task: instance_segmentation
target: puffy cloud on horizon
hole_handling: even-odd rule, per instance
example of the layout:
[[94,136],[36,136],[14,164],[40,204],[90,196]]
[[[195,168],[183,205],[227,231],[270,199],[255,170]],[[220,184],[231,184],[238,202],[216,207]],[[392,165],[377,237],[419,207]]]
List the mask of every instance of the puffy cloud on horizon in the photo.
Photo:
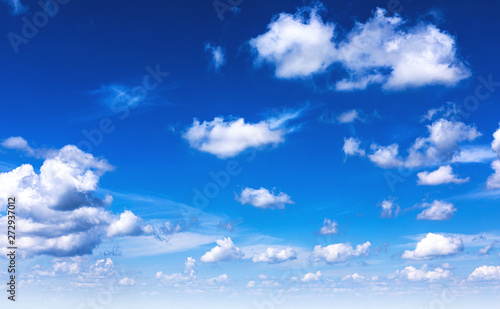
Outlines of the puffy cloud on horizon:
[[398,90],[409,87],[418,87],[436,84],[451,86],[470,76],[470,71],[458,57],[455,38],[430,23],[422,21],[415,26],[407,26],[409,23],[398,15],[388,17],[385,9],[377,8],[373,16],[364,23],[358,21],[352,30],[342,39],[335,31],[334,23],[323,21],[319,14],[323,6],[300,8],[295,14],[281,13],[271,21],[266,32],[250,40],[249,44],[256,55],[256,63],[268,63],[274,67],[276,77],[286,79],[308,77],[323,73],[336,64],[345,72],[346,77],[336,83],[335,88],[339,91],[364,90],[371,84],[381,84],[384,89]]
[[422,203],[422,207],[426,209],[416,216],[418,220],[449,220],[453,216],[456,209],[453,204],[444,201],[436,200],[431,203]]
[[464,248],[462,238],[459,236],[452,236],[448,237],[440,234],[428,233],[425,237],[418,242],[416,246],[414,251],[407,250],[403,253],[402,257],[403,259],[418,260],[424,260],[442,257],[455,255],[463,252]]
[[271,264],[281,263],[290,260],[296,259],[297,255],[294,249],[290,247],[286,247],[285,249],[273,248],[275,247],[269,247],[263,252],[254,254],[252,261],[255,263],[263,262]]
[[330,264],[335,263],[340,263],[345,262],[359,256],[364,256],[368,255],[371,244],[370,242],[365,242],[367,243],[357,245],[354,249],[350,243],[341,243],[329,245],[325,247],[318,245],[314,247],[314,250],[312,255],[316,260],[323,261]]
[[236,247],[233,243],[230,237],[225,237],[227,238],[216,240],[217,246],[213,248],[209,251],[204,254],[200,259],[203,263],[214,263],[226,261],[237,260],[241,259],[244,255],[240,248]]
[[243,205],[248,204],[258,208],[266,209],[264,208],[275,209],[285,209],[285,204],[295,204],[288,195],[282,192],[276,195],[272,192],[262,187],[259,189],[245,188],[241,193],[241,194],[235,198]]

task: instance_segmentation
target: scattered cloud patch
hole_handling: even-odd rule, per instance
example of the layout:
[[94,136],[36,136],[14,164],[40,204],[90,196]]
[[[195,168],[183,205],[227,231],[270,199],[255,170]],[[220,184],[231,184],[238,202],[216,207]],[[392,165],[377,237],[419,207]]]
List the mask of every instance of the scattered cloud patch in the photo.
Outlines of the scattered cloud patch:
[[135,280],[127,277],[122,278],[119,282],[119,285],[124,286],[131,286],[135,285]]
[[469,276],[468,279],[470,281],[485,281],[496,280],[500,280],[500,266],[488,266],[484,265],[475,269]]
[[381,146],[376,144],[372,144],[370,148],[371,148],[372,153],[368,155],[369,159],[378,166],[384,168],[392,168],[399,167],[403,165],[403,161],[398,157],[399,151],[399,145],[395,144],[387,146]]
[[432,282],[441,280],[450,279],[453,275],[449,270],[445,270],[442,268],[438,267],[433,270],[427,270],[427,265],[424,265],[421,269],[417,269],[412,266],[405,267],[402,271],[397,271],[395,275],[401,278],[411,281],[419,281],[426,280]]
[[241,194],[235,198],[243,205],[248,204],[258,208],[266,209],[264,208],[275,209],[285,209],[285,205],[294,203],[288,195],[282,192],[281,192],[276,195],[272,192],[262,187],[259,189],[245,188],[241,193]]
[[305,283],[316,281],[319,281],[322,276],[322,275],[321,271],[317,271],[316,273],[309,273],[305,274],[303,278],[301,278],[301,281]]
[[211,65],[214,69],[215,71],[219,71],[221,67],[225,65],[226,63],[226,57],[224,49],[220,46],[215,45],[211,43],[207,43],[206,45],[205,43],[205,51],[210,55],[211,61]]
[[417,219],[422,220],[449,220],[457,209],[455,208],[453,204],[444,201],[436,200],[431,203],[425,203],[421,206],[426,209],[419,214],[418,213]]
[[360,147],[361,143],[359,139],[352,137],[348,138],[344,138],[344,141],[343,150],[346,156],[354,156],[358,155],[361,156],[365,156],[365,150]]
[[319,232],[322,235],[338,234],[338,223],[329,219],[325,218],[323,224],[323,228],[322,226]]
[[397,217],[400,211],[400,206],[395,203],[394,200],[384,200],[380,205],[381,209],[380,216],[383,218],[393,218]]

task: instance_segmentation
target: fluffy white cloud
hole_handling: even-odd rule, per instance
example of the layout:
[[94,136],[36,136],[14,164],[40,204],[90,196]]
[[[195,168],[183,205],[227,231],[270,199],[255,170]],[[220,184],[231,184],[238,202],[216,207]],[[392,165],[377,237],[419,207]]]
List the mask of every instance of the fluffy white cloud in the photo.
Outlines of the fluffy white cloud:
[[341,243],[329,245],[325,247],[318,245],[314,247],[313,257],[318,260],[323,260],[328,263],[339,263],[347,261],[355,257],[364,256],[368,255],[371,244],[370,242],[365,242],[367,243],[357,245],[355,249],[348,243]]
[[119,282],[119,285],[126,286],[131,286],[135,285],[135,280],[127,277],[122,278]]
[[351,156],[357,155],[362,156],[366,155],[365,154],[365,150],[361,148],[360,147],[361,142],[360,140],[356,138],[351,137],[349,138],[344,138],[344,141],[343,150],[346,156],[350,155]]
[[433,270],[427,270],[427,265],[424,265],[421,269],[417,269],[412,266],[405,267],[402,271],[397,271],[395,275],[407,280],[412,281],[418,281],[427,280],[431,282],[447,279],[450,279],[453,275],[449,270],[445,270],[439,267],[438,267]]
[[[461,157],[461,142],[472,142],[482,134],[472,125],[467,125],[463,122],[446,120],[443,117],[426,126],[430,136],[417,138],[414,143],[408,150],[408,156],[404,159],[399,157],[399,144],[392,144],[388,146],[380,146],[376,144],[371,144],[371,152],[367,157],[377,165],[383,168],[392,168],[403,167],[412,168],[424,166],[433,166],[439,164],[448,163],[454,161],[475,162],[479,158],[467,158]],[[435,177],[444,174],[446,168],[433,175]],[[420,177],[430,176],[423,172]],[[468,155],[475,154],[469,151]],[[459,178],[457,181],[463,181]]]
[[498,156],[490,147],[480,146],[466,146],[461,148],[460,152],[454,156],[451,162],[458,163],[481,163],[493,161]]
[[380,214],[382,218],[390,218],[397,217],[399,213],[400,209],[400,206],[395,203],[394,200],[384,200],[380,205],[381,209],[382,209]]
[[484,265],[475,269],[469,276],[468,279],[470,281],[481,281],[496,280],[500,280],[500,266],[488,266]]
[[254,254],[252,260],[254,263],[263,262],[272,264],[277,263],[281,263],[290,260],[296,259],[297,255],[294,249],[290,247],[286,247],[285,249],[281,249],[272,247],[268,247],[265,252]]
[[336,89],[345,91],[364,89],[371,84],[382,84],[385,89],[399,89],[407,87],[416,87],[434,84],[453,85],[470,76],[469,70],[457,56],[455,38],[429,23],[421,23],[412,27],[398,15],[391,17],[386,16],[386,10],[378,8],[373,16],[365,23],[358,22],[342,41],[336,33],[333,23],[325,23],[318,14],[319,9],[315,7],[302,9],[295,14],[282,13],[268,25],[268,32],[250,40],[250,45],[256,53],[258,62],[265,62],[274,66],[277,78],[289,78],[306,77],[323,72],[333,64],[339,63],[348,76],[337,82]]
[[408,167],[415,167],[427,165],[432,165],[451,161],[455,156],[459,156],[460,152],[460,148],[459,143],[466,141],[472,141],[481,135],[474,126],[465,124],[458,121],[450,121],[443,118],[437,120],[427,127],[430,136],[423,138],[417,138],[414,144],[409,150],[409,154],[405,164]]
[[380,167],[385,168],[393,168],[402,166],[403,162],[401,160],[398,156],[399,152],[399,146],[396,144],[392,144],[388,146],[380,146],[372,143],[371,148],[372,153],[367,156],[373,162]]
[[184,273],[190,274],[188,275],[190,276],[194,276],[195,272],[197,268],[196,264],[196,260],[194,258],[190,257],[188,257],[185,262],[185,269]]
[[303,278],[301,278],[302,283],[303,282],[306,282],[319,281],[322,275],[321,271],[317,271],[316,273],[309,273],[305,274]]
[[150,225],[141,225],[140,223],[141,219],[130,211],[126,209],[120,216],[120,218],[116,220],[111,223],[107,230],[107,237],[120,236],[134,236],[148,234],[153,234],[153,227]]
[[464,248],[462,238],[459,236],[452,236],[448,237],[440,234],[428,233],[423,239],[418,242],[416,246],[414,251],[407,250],[403,253],[402,258],[404,259],[419,260],[423,260],[430,259],[458,254],[462,252]]
[[211,64],[216,71],[218,71],[226,62],[226,58],[225,53],[222,47],[221,46],[217,46],[210,43],[206,43],[208,44],[205,44],[205,51],[210,54],[211,60]]
[[418,180],[418,185],[437,185],[450,183],[461,184],[469,181],[470,179],[469,177],[462,179],[459,178],[454,174],[451,165],[441,166],[436,170],[431,172],[425,171],[417,174]]
[[215,117],[213,121],[205,121],[201,124],[199,120],[194,119],[193,123],[183,134],[183,138],[188,141],[192,148],[215,155],[220,158],[227,158],[235,156],[249,148],[259,148],[270,145],[276,146],[284,141],[284,137],[290,130],[285,129],[284,126],[287,122],[300,116],[302,110],[284,113],[275,117],[264,120],[257,123],[245,123],[245,119],[241,118],[227,121],[221,117]]
[[422,220],[449,220],[453,215],[456,210],[453,204],[444,201],[436,200],[431,203],[424,203],[421,207],[427,208],[417,215],[417,219]]
[[200,260],[205,263],[214,263],[218,262],[236,260],[241,259],[244,255],[240,248],[236,247],[233,243],[230,237],[225,237],[227,238],[216,240],[217,246],[213,248],[202,256]]
[[21,137],[12,137],[5,139],[1,144],[4,148],[20,150],[25,152],[30,155],[34,155],[34,150],[30,147],[25,139]]
[[312,74],[323,72],[334,60],[335,50],[335,46],[332,40],[334,33],[334,26],[331,24],[325,24],[317,13],[317,9],[311,9],[308,19],[306,15],[308,10],[301,10],[295,15],[281,13],[278,18],[269,24],[267,32],[257,37],[250,40],[250,45],[256,53],[258,62],[266,62],[275,66],[276,70],[275,75],[280,78],[289,78],[306,77]]
[[322,235],[337,234],[338,232],[338,223],[329,219],[325,218],[324,221],[323,226],[320,230],[319,233]]
[[255,281],[249,281],[246,286],[247,288],[251,288],[255,287],[255,283],[256,285]]
[[226,274],[222,274],[217,277],[211,278],[207,280],[209,284],[221,284],[228,283],[229,281],[229,279],[227,275]]
[[272,192],[262,187],[259,189],[245,188],[237,198],[237,199],[242,205],[248,204],[258,208],[283,209],[285,208],[285,204],[292,204],[294,203],[288,195],[282,192],[276,195]]

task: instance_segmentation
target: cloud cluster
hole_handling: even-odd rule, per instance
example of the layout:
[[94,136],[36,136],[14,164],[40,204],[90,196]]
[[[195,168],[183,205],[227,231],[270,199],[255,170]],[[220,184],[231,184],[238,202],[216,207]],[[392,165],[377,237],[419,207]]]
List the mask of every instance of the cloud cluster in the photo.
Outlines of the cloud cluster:
[[345,262],[359,256],[364,256],[368,255],[371,244],[370,242],[366,242],[363,244],[358,244],[354,249],[350,243],[341,243],[329,245],[325,247],[319,245],[315,246],[312,254],[315,259],[320,261],[324,261],[329,264],[334,263],[338,263]]
[[[140,219],[130,212],[124,212],[118,220],[104,207],[112,202],[112,196],[102,198],[95,195],[100,177],[113,168],[105,160],[96,158],[91,155],[80,150],[74,146],[68,145],[57,151],[45,160],[40,168],[40,172],[36,173],[33,166],[29,164],[25,164],[9,172],[0,173],[0,198],[6,205],[8,197],[13,197],[22,202],[19,212],[18,224],[21,228],[19,243],[23,253],[28,256],[44,254],[55,256],[70,256],[88,254],[100,243],[104,237],[135,235],[149,232],[150,227],[139,225]],[[4,225],[7,217],[2,217],[0,225]]]
[[424,260],[448,256],[455,255],[462,252],[464,248],[463,242],[461,236],[447,236],[440,234],[428,233],[423,239],[419,241],[413,251],[407,250],[403,253],[402,257],[403,259],[418,260]]
[[277,195],[262,187],[259,189],[245,188],[241,193],[236,199],[243,205],[248,204],[258,208],[280,209],[284,209],[286,204],[292,204],[294,203],[288,195],[282,192],[278,193]]
[[295,14],[282,13],[269,24],[266,32],[250,40],[249,43],[256,56],[257,63],[268,63],[274,67],[276,77],[285,79],[306,77],[323,73],[329,69],[338,69],[346,76],[335,84],[335,89],[340,91],[359,90],[367,88],[371,84],[378,84],[387,89],[398,89],[438,84],[450,86],[470,76],[470,71],[457,55],[455,38],[428,22],[421,22],[413,26],[399,16],[388,17],[386,10],[378,8],[372,17],[364,23],[357,22],[353,29],[342,39],[335,29],[334,23],[323,21],[319,14],[322,7],[302,8]]

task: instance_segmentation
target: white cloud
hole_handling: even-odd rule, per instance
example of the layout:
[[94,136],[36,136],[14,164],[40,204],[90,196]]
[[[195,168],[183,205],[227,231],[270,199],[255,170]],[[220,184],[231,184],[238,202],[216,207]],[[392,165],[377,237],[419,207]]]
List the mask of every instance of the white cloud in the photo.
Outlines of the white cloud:
[[325,23],[318,14],[319,8],[302,8],[295,14],[282,13],[268,25],[268,32],[250,40],[250,44],[257,55],[257,61],[269,63],[275,67],[275,75],[279,78],[289,78],[306,77],[324,72],[335,64],[340,64],[347,76],[336,84],[336,90],[355,90],[364,89],[371,84],[380,84],[387,89],[398,89],[436,84],[451,86],[470,76],[470,71],[458,57],[455,40],[452,36],[429,23],[422,22],[414,26],[397,15],[390,17],[386,16],[386,10],[378,8],[373,17],[364,23],[358,22],[343,40],[335,31],[334,23]]
[[184,273],[190,274],[188,275],[190,276],[194,276],[195,272],[197,268],[196,264],[196,260],[194,258],[190,257],[188,257],[185,262],[185,269]]
[[[500,188],[500,160],[495,160],[497,161],[492,162],[491,166],[495,173],[491,175],[487,180],[487,188],[490,189],[496,189]],[[493,135],[494,139],[491,145],[492,150],[496,152],[499,159],[500,157],[500,127]]]
[[318,245],[314,247],[313,256],[315,258],[318,260],[323,260],[328,263],[339,263],[347,261],[355,257],[364,256],[368,255],[371,244],[369,241],[363,244],[357,245],[355,249],[352,247],[350,243],[341,243],[329,245],[325,247]]
[[237,199],[242,205],[249,204],[258,208],[283,209],[285,208],[285,204],[292,204],[294,203],[288,195],[282,192],[276,195],[272,192],[262,187],[259,189],[245,188],[237,198]]
[[146,226],[140,224],[141,219],[130,211],[126,209],[120,216],[120,218],[116,220],[111,223],[107,230],[107,237],[120,236],[134,236],[148,234],[153,234],[153,227],[150,225],[144,225]]
[[456,210],[453,204],[444,201],[436,200],[431,203],[424,203],[421,207],[427,208],[417,215],[417,219],[422,220],[449,220],[453,215]]
[[367,156],[373,162],[380,167],[385,168],[391,168],[398,167],[402,166],[403,162],[401,160],[398,156],[399,150],[399,146],[396,144],[392,144],[388,146],[380,146],[372,143],[371,148],[372,153]]
[[495,247],[500,241],[495,241],[489,244],[485,247],[480,249],[479,252],[480,255],[488,255]]
[[483,281],[496,280],[500,280],[500,266],[488,266],[484,265],[475,269],[469,276],[468,279],[470,281]]
[[338,223],[329,219],[325,218],[324,221],[323,226],[320,230],[319,233],[322,235],[337,234],[338,232]]
[[281,249],[272,247],[268,247],[265,252],[259,253],[254,254],[252,260],[254,263],[263,262],[272,264],[277,263],[281,263],[290,260],[296,259],[297,257],[295,250],[290,247],[286,247],[285,249]]
[[470,179],[469,177],[462,179],[459,178],[454,174],[451,165],[441,166],[436,170],[431,172],[425,171],[421,172],[417,174],[418,180],[418,185],[437,185],[450,183],[461,184],[469,181]]
[[164,273],[160,271],[156,273],[155,278],[160,280],[161,282],[165,283],[176,284],[190,281],[194,278],[190,276],[184,276],[183,274],[179,273],[174,273],[169,275],[165,274],[162,274]]
[[348,281],[361,282],[365,280],[365,277],[358,274],[359,273],[353,273],[355,274],[345,276],[340,280],[344,281]]
[[284,128],[284,126],[287,122],[300,116],[302,110],[286,113],[255,123],[248,123],[242,118],[227,121],[220,117],[215,117],[213,121],[205,121],[201,124],[199,120],[194,119],[193,123],[183,134],[183,138],[188,141],[192,148],[215,155],[220,158],[227,158],[236,156],[248,148],[259,148],[270,145],[276,146],[284,141],[284,136],[291,131]]
[[256,285],[255,281],[249,281],[246,286],[247,288],[251,288],[255,287],[255,283]]
[[202,256],[200,260],[205,263],[214,263],[218,262],[236,260],[241,259],[244,255],[240,248],[236,247],[233,243],[230,237],[225,237],[227,238],[216,240],[217,246],[213,248]]
[[306,282],[319,281],[322,275],[321,271],[317,271],[316,273],[309,273],[305,274],[303,278],[301,278],[302,283],[303,282]]
[[400,206],[395,203],[394,200],[385,200],[379,205],[382,209],[380,214],[382,218],[390,218],[397,217],[399,213],[400,209]]
[[445,270],[439,267],[438,267],[433,270],[427,270],[427,265],[424,265],[421,269],[417,269],[412,266],[405,267],[402,271],[397,271],[395,275],[410,281],[418,281],[427,280],[431,282],[448,279],[450,279],[453,275],[449,270]]
[[221,284],[228,283],[229,281],[229,279],[227,275],[226,274],[222,274],[217,277],[211,278],[207,280],[209,284]]
[[30,155],[34,155],[34,150],[30,147],[25,139],[21,137],[12,137],[5,139],[1,144],[4,148],[20,150],[25,152]]
[[344,138],[344,141],[343,150],[346,156],[350,155],[351,156],[357,155],[362,156],[366,155],[365,154],[365,150],[361,149],[360,146],[361,142],[360,140],[356,138],[351,137],[349,138]]
[[414,251],[407,250],[403,253],[402,258],[404,259],[419,260],[423,260],[454,255],[458,254],[462,252],[464,248],[462,238],[459,236],[452,236],[448,237],[440,234],[428,233],[416,246]]
[[27,11],[27,7],[22,4],[20,0],[2,0],[2,2],[6,3],[11,7],[11,11],[13,15],[19,15],[24,13]]
[[[294,15],[282,13],[273,21],[268,26],[268,32],[250,40],[250,45],[256,53],[258,62],[266,62],[275,66],[275,73],[277,78],[291,78],[304,77],[323,72],[334,60],[335,46],[332,40],[334,33],[334,26],[331,24],[324,24],[317,12],[317,8],[307,10],[301,10]],[[307,11],[310,11],[309,18],[306,17]]]
[[466,146],[462,148],[460,152],[454,156],[451,162],[458,163],[480,163],[489,162],[497,158],[497,154],[489,147],[481,146]]
[[122,278],[119,282],[119,285],[126,286],[131,286],[135,285],[135,280],[127,277]]
[[429,133],[429,137],[422,138],[417,138],[414,144],[409,150],[409,154],[405,164],[408,167],[416,167],[420,166],[431,165],[448,162],[460,154],[460,148],[459,143],[466,141],[472,141],[481,135],[474,126],[465,124],[458,121],[450,121],[442,118],[437,120],[432,124],[427,126]]
[[352,123],[356,121],[361,119],[359,114],[357,110],[356,109],[352,109],[344,112],[337,117],[338,122],[341,123]]
[[224,49],[220,46],[217,46],[213,44],[209,43],[205,44],[205,51],[209,53],[211,58],[211,64],[215,70],[216,71],[218,71],[226,62],[226,58]]

